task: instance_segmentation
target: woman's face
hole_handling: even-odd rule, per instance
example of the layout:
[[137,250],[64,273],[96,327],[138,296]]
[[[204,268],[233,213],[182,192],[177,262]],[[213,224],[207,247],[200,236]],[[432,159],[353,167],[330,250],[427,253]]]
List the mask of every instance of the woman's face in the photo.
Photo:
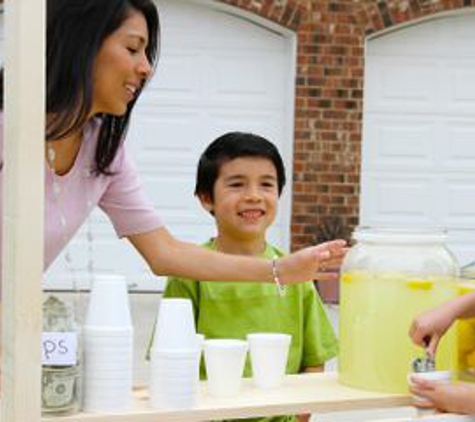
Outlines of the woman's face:
[[95,60],[93,72],[93,97],[92,114],[107,113],[120,116],[126,112],[128,103],[134,99],[143,83],[151,74],[151,65],[148,60],[145,52],[148,42],[148,30],[146,21],[142,13],[131,9],[127,18],[119,28],[108,36],[104,41]]

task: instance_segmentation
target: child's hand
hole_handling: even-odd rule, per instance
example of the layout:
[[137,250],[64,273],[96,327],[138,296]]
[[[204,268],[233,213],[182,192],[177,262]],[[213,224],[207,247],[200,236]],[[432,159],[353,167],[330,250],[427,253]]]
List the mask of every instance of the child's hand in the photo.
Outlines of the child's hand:
[[421,408],[435,408],[440,411],[446,412],[466,414],[475,414],[475,384],[467,383],[441,383],[419,379],[413,379],[410,389],[411,393],[427,400],[427,403],[415,400],[414,405]]
[[300,414],[302,415],[297,415],[297,421],[300,422],[309,422],[311,418],[311,414]]
[[[327,273],[327,271],[335,268],[339,268],[344,257],[348,250],[346,240],[335,240],[333,241],[325,242],[319,245],[306,248],[298,251],[285,257],[279,259],[277,268],[280,280],[286,284],[310,280],[314,280],[320,274]],[[333,270],[330,273],[336,272]]]
[[434,356],[440,339],[445,333],[453,322],[454,320],[449,308],[442,306],[440,307],[426,312],[417,317],[412,324],[409,331],[409,335],[414,343],[424,347],[431,356]]

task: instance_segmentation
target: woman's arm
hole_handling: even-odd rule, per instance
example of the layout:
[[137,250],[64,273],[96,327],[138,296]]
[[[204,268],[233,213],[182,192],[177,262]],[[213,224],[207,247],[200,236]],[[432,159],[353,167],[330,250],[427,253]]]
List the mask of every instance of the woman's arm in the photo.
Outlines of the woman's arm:
[[[270,261],[259,258],[219,253],[213,252],[194,244],[177,240],[163,226],[148,233],[127,236],[130,241],[147,262],[154,273],[158,275],[179,276],[200,280],[215,281],[254,281],[273,282],[273,273]],[[277,263],[277,270],[279,278],[282,283],[288,283],[313,280],[322,269],[333,267],[341,262],[347,250],[345,241],[337,240],[304,249],[279,259]]]

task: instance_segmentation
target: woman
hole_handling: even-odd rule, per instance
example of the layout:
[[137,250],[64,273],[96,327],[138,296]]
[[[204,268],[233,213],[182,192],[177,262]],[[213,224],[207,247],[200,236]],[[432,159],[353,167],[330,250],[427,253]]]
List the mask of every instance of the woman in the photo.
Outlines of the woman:
[[45,150],[47,167],[45,183],[46,194],[45,239],[45,270],[85,220],[95,205],[99,205],[110,218],[119,236],[127,238],[148,263],[152,271],[158,275],[171,275],[210,280],[234,280],[288,283],[318,278],[331,280],[336,278],[336,271],[346,250],[345,241],[335,241],[308,248],[273,262],[249,257],[218,254],[195,245],[177,240],[169,233],[144,197],[136,172],[125,151],[123,142],[133,107],[153,69],[157,54],[159,23],[156,7],[151,0],[47,0],[47,121]]

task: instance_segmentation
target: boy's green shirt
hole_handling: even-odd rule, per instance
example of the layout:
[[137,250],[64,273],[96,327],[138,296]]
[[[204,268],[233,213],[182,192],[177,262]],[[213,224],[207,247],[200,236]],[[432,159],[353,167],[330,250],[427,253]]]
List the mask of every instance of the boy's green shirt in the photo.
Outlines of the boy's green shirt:
[[[196,281],[172,277],[168,281],[164,296],[169,298],[173,297],[188,298],[192,300],[197,332],[205,334],[205,338],[232,338],[245,339],[248,333],[257,332],[277,332],[290,334],[292,338],[287,365],[287,374],[295,374],[301,372],[306,367],[322,365],[338,353],[337,341],[319,296],[312,282],[297,283],[286,287],[286,296],[280,297],[276,287],[273,283],[251,282],[222,282]],[[247,421],[288,422],[296,420],[292,415],[269,418],[247,419]],[[262,258],[273,259],[284,255],[280,250],[268,244]],[[249,357],[247,358],[243,376],[248,377],[252,375]],[[214,243],[211,239],[204,246],[211,250],[215,250]],[[202,379],[206,377],[204,365],[200,369]]]

